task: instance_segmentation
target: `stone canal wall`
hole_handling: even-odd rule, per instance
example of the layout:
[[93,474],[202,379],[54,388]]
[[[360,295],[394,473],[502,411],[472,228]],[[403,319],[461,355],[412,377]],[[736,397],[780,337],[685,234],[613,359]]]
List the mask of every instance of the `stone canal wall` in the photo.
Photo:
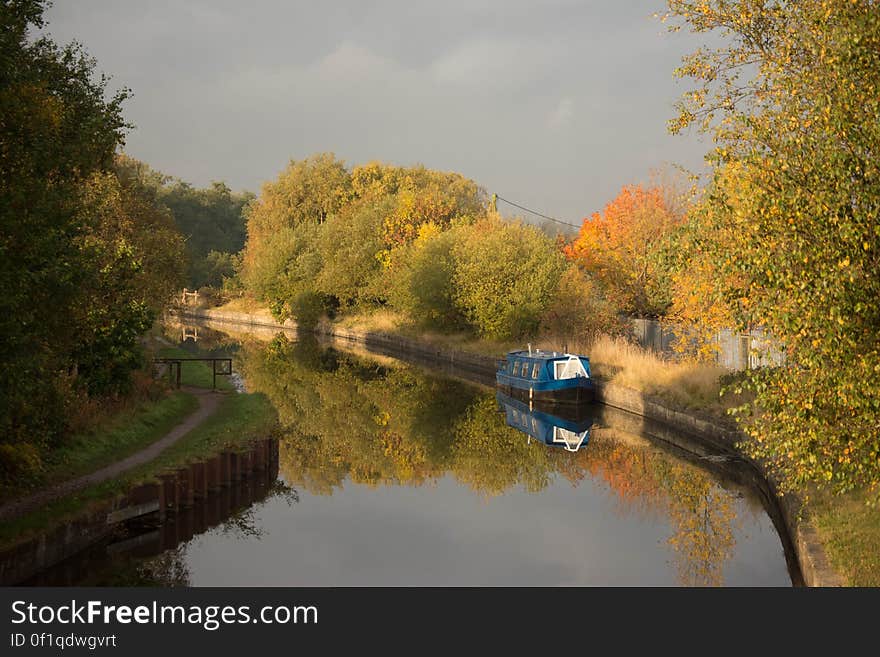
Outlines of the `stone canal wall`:
[[297,329],[296,322],[289,319],[282,323],[277,322],[268,310],[258,309],[249,312],[221,310],[214,308],[191,307],[181,306],[168,312],[181,316],[187,316],[210,320],[216,322],[237,325],[259,326],[272,328]]
[[[596,401],[658,422],[698,440],[706,449],[708,454],[743,457],[736,445],[746,437],[724,419],[693,411],[674,407],[666,401],[630,388],[597,379]],[[379,332],[362,331],[333,327],[322,332],[336,340],[388,355],[453,369],[459,374],[466,373],[484,383],[493,383],[499,358],[460,350],[444,349],[411,338]],[[815,528],[807,517],[801,502],[796,495],[782,495],[776,483],[760,463],[744,459],[750,462],[765,481],[768,489],[775,498],[797,557],[804,582],[809,586],[843,586],[845,581],[831,566]],[[193,309],[181,310],[180,316],[224,322],[242,323],[235,318],[240,313],[227,313],[214,309]],[[288,324],[283,325],[275,323],[276,328],[291,328]]]

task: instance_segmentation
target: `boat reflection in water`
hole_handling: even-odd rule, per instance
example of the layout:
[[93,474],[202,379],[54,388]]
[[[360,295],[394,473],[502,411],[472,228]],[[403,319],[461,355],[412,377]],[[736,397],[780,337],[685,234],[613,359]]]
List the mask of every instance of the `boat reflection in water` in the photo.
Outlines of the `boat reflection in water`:
[[562,447],[569,452],[575,452],[587,445],[594,420],[591,406],[581,406],[569,408],[552,407],[552,413],[548,409],[516,399],[498,390],[495,397],[505,414],[507,425],[526,434],[528,443],[533,439],[549,446]]

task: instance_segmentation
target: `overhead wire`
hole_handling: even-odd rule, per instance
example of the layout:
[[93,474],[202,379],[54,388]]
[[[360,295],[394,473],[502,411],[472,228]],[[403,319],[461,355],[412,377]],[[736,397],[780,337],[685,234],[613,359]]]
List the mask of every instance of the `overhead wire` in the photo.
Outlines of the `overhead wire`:
[[581,225],[560,220],[533,210],[504,198],[498,194],[494,194],[495,198],[519,209],[534,215],[553,222],[564,225],[576,228],[581,228]]

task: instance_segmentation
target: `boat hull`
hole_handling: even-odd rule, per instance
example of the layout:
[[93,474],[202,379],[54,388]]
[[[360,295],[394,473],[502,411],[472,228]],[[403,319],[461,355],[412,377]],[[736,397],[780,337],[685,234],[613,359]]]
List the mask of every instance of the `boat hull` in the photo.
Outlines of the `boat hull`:
[[572,432],[579,433],[589,429],[595,422],[597,410],[593,404],[567,405],[558,405],[533,403],[512,397],[499,389],[496,392],[496,400],[501,408],[507,412],[514,409],[531,417],[535,417],[541,423],[560,427]]
[[528,385],[512,380],[512,377],[503,377],[499,374],[496,378],[496,387],[503,393],[517,399],[545,404],[574,405],[593,402],[595,398],[594,387],[590,379],[580,378],[556,382],[561,384],[565,381],[572,381],[567,385],[552,386]]

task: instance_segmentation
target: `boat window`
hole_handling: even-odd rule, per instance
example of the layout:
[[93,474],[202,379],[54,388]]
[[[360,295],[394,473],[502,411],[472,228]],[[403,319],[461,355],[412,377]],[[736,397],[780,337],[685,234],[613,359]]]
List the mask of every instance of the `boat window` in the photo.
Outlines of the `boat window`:
[[524,361],[522,364],[521,375],[524,378],[528,376],[528,363]]
[[538,373],[540,368],[540,364],[536,362],[533,367],[532,372],[532,376],[533,380],[538,378]]
[[568,360],[562,361],[554,361],[554,379],[566,379],[580,377],[586,377],[587,373],[580,360],[577,356],[570,356]]

